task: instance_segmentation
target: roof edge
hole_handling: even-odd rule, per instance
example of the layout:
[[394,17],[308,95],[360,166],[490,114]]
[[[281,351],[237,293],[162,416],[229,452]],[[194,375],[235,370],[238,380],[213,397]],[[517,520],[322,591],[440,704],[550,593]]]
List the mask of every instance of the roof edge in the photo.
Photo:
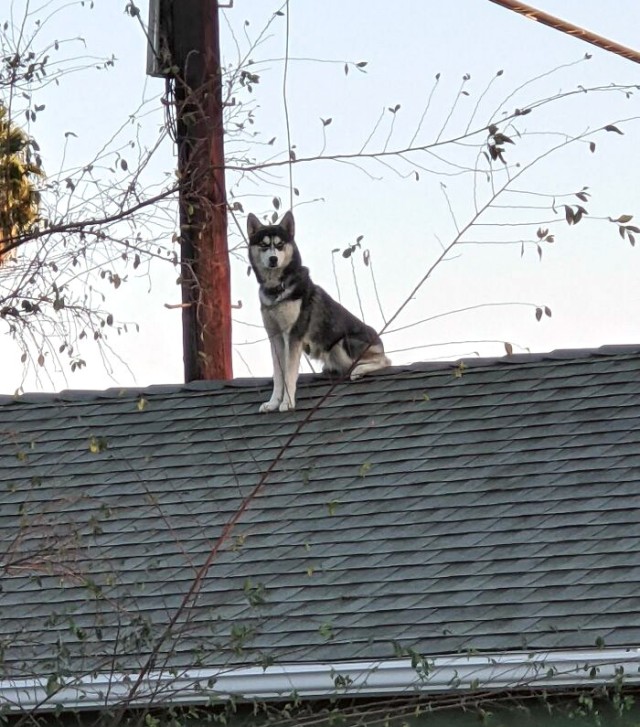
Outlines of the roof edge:
[[[53,402],[92,402],[105,399],[116,399],[124,397],[137,397],[219,391],[242,388],[261,389],[271,385],[271,377],[235,378],[227,381],[219,380],[200,380],[186,383],[164,384],[155,384],[147,386],[126,386],[103,389],[70,389],[57,392],[27,392],[15,395],[0,394],[0,405],[20,403],[31,404],[49,404]],[[445,371],[462,365],[466,368],[479,368],[498,365],[506,366],[554,361],[584,360],[589,358],[619,356],[640,356],[640,344],[611,344],[593,348],[557,349],[547,352],[531,352],[489,357],[460,357],[435,361],[421,361],[410,364],[391,366],[371,374],[367,378]],[[326,384],[333,380],[322,373],[306,373],[299,376],[299,382]]]
[[289,698],[294,692],[300,698],[399,696],[413,696],[417,694],[460,693],[478,690],[499,692],[514,689],[553,688],[588,688],[612,683],[622,677],[626,684],[640,684],[640,647],[587,650],[534,652],[510,652],[467,655],[448,655],[427,659],[370,660],[327,663],[297,663],[257,667],[152,671],[143,676],[138,685],[139,674],[133,673],[108,673],[88,675],[68,680],[53,693],[45,678],[0,679],[0,702],[9,712],[98,709],[115,706],[138,707],[209,704],[232,698],[239,700],[280,700]]

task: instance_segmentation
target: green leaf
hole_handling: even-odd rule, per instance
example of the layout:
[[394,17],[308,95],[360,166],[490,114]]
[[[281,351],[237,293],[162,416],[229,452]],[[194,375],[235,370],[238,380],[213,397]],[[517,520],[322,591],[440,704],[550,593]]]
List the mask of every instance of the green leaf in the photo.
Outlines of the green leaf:
[[246,579],[243,588],[245,596],[250,606],[255,607],[265,604],[265,590],[263,584],[259,583],[255,584],[252,583],[251,579]]
[[98,437],[92,436],[89,441],[89,450],[94,454],[100,453],[108,448],[107,440],[103,437]]
[[51,674],[48,678],[46,683],[45,690],[46,693],[49,697],[56,693],[60,689],[61,685],[56,674]]
[[464,363],[463,361],[460,361],[454,368],[453,374],[455,378],[462,378],[463,374],[467,367]]

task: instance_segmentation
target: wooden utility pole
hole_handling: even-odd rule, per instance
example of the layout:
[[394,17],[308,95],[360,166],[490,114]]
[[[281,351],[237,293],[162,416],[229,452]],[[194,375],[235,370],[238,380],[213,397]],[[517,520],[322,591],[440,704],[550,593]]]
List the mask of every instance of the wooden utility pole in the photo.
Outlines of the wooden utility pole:
[[180,182],[180,222],[184,371],[186,382],[201,379],[228,379],[232,377],[231,340],[230,277],[227,236],[227,207],[225,182],[218,0],[157,0],[160,32],[165,38],[171,75],[174,79],[177,124],[178,170]]

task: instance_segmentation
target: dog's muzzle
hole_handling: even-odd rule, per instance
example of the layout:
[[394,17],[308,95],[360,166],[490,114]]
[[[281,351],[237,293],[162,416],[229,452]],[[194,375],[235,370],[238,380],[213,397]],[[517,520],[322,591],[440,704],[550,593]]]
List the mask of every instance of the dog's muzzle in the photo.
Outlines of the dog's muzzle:
[[269,267],[274,268],[276,268],[278,264],[278,258],[275,256],[271,256],[269,259]]

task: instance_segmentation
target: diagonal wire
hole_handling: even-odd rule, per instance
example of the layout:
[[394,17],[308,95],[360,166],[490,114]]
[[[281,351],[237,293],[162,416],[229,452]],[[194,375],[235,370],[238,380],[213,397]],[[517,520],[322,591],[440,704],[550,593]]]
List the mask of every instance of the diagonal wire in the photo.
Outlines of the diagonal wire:
[[554,29],[572,36],[627,59],[640,64],[640,52],[611,40],[557,17],[516,0],[489,0],[492,2]]

